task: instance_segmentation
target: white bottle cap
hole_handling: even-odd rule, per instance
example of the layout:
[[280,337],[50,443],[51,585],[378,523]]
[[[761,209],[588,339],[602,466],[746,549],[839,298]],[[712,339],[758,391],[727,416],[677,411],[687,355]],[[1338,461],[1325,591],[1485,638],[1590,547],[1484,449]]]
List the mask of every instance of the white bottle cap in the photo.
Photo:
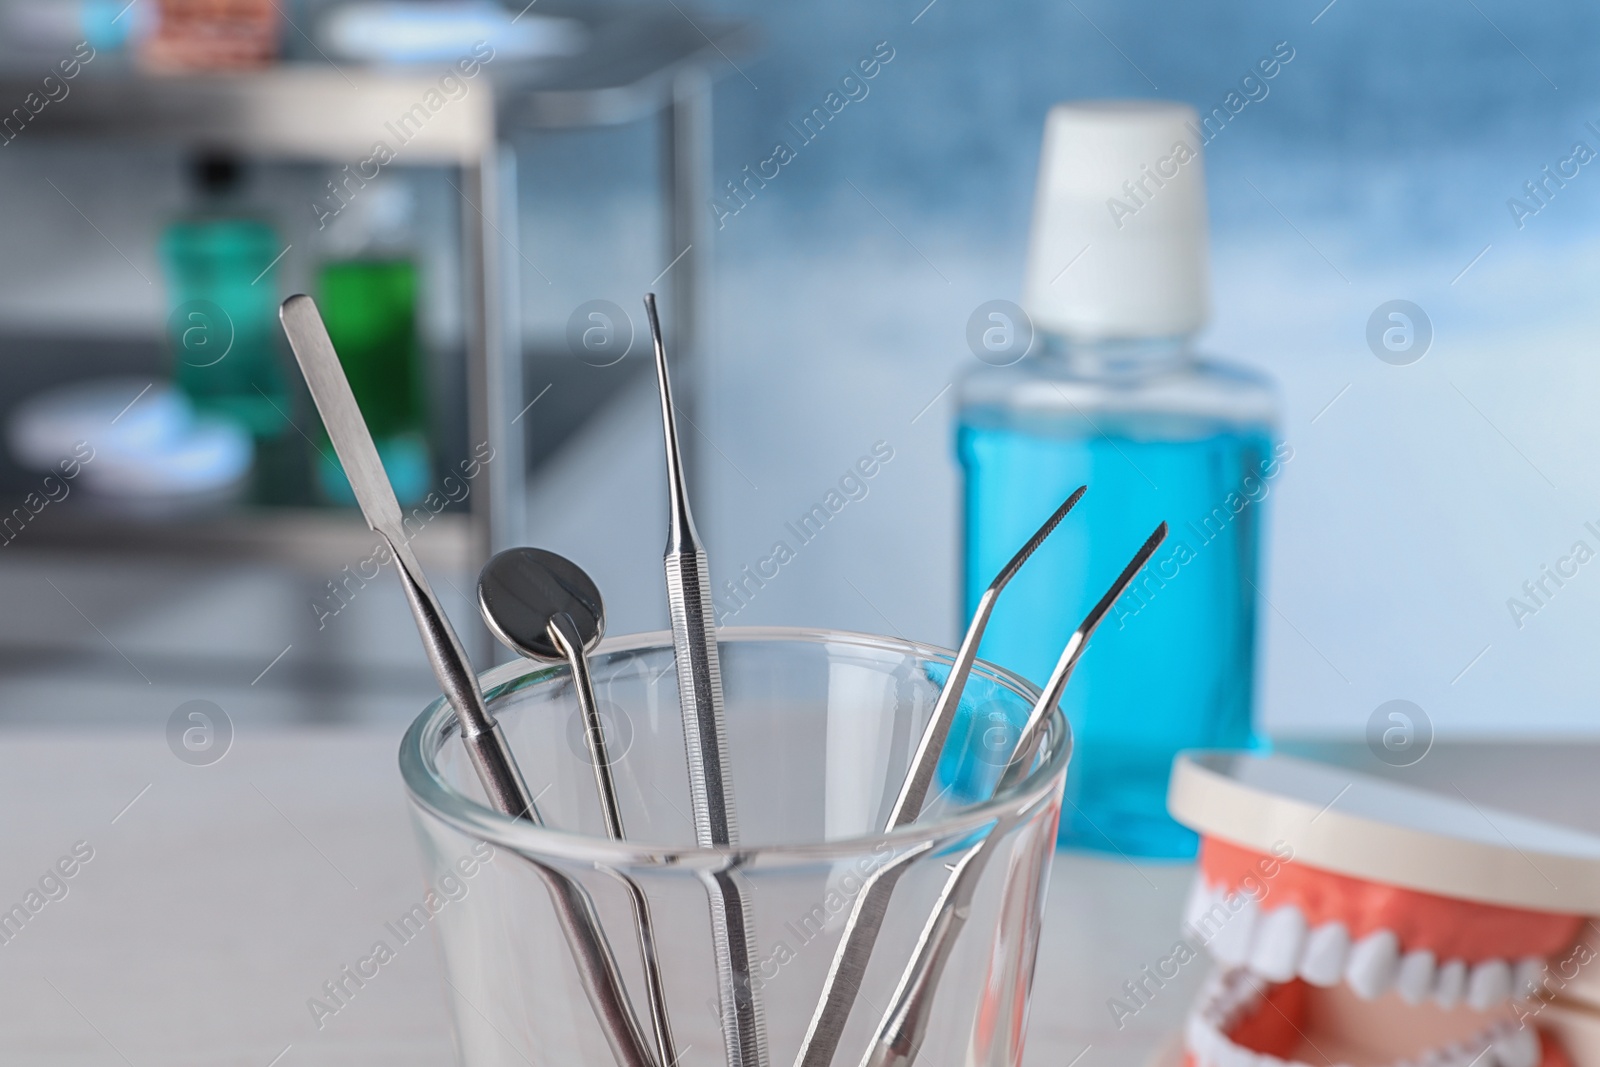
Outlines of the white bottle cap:
[[1056,105],[1047,116],[1024,289],[1024,305],[1038,328],[1082,339],[1166,337],[1196,332],[1208,318],[1209,290],[1206,197],[1196,111],[1184,104],[1158,101],[1086,101]]

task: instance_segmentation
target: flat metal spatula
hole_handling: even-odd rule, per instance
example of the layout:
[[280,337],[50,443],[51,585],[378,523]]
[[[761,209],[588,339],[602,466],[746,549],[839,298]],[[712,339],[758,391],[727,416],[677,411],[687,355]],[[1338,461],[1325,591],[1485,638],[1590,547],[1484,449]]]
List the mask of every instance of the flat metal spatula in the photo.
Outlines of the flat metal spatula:
[[[397,499],[316,305],[309,296],[297,293],[280,306],[280,321],[368,526],[383,538],[391,551],[428,658],[438,682],[455,711],[463,743],[491,804],[501,813],[540,824],[542,820],[497,721],[487,709],[473,667],[408,544]],[[586,992],[619,1067],[657,1067],[631,1005],[593,903],[583,887],[559,871],[527,858],[545,883]]]

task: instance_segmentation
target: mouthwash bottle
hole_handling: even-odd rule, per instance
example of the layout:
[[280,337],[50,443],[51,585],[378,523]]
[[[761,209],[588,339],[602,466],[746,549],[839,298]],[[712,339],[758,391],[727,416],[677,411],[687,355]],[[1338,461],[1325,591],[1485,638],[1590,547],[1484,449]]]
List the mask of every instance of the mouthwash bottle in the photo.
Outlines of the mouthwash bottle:
[[1059,832],[1061,845],[1148,857],[1191,857],[1197,839],[1165,813],[1170,762],[1182,748],[1253,746],[1253,668],[1263,504],[1289,453],[1275,450],[1275,391],[1260,375],[1204,360],[1192,343],[1208,311],[1207,229],[1202,161],[1192,108],[1162,101],[1059,104],[1047,119],[1025,284],[1025,310],[1034,332],[1028,353],[1009,365],[1003,351],[963,382],[956,444],[964,475],[964,593],[968,616],[993,576],[1060,502],[1081,483],[1090,491],[1002,597],[979,654],[1042,685],[1071,632],[1160,520],[1171,524],[1168,539],[1101,626],[1062,699],[1075,736]]
[[280,297],[277,273],[286,246],[268,215],[245,196],[243,167],[233,156],[205,154],[191,162],[194,206],[164,229],[159,243],[170,306],[166,335],[176,383],[202,412],[230,420],[253,435],[255,455],[251,494],[256,503],[283,503],[303,481],[290,418],[293,403],[285,370],[286,354],[276,312]]
[[[418,325],[419,271],[413,249],[414,195],[402,178],[391,176],[362,188],[320,234],[325,257],[317,272],[315,289],[318,306],[352,390],[373,435],[377,451],[401,505],[419,503],[429,492],[432,466],[425,399],[423,354]],[[343,470],[324,446],[317,467],[317,484],[323,497],[333,503],[353,505],[356,499]]]

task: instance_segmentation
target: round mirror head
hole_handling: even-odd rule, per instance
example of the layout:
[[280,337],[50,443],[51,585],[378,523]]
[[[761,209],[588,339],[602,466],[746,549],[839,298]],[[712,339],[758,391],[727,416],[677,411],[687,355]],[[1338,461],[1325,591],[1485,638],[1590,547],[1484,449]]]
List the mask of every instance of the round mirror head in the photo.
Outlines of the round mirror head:
[[585,651],[593,649],[603,634],[604,616],[601,595],[595,583],[577,564],[553,552],[532,548],[514,548],[495,555],[484,567],[478,580],[478,602],[485,623],[498,640],[520,655],[543,660],[564,660],[563,654],[551,638],[547,627],[552,616],[564,612],[574,621]]

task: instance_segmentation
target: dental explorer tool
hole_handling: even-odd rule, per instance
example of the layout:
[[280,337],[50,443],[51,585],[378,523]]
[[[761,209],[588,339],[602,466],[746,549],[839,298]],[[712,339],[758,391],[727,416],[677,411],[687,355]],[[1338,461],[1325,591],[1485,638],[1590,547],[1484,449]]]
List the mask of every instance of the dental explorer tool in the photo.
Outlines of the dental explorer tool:
[[[687,493],[663,338],[654,293],[644,298],[653,344],[662,414],[669,494],[669,535],[664,561],[696,839],[701,848],[732,848],[738,841],[727,743],[714,608],[707,558],[694,524]],[[724,1042],[729,1067],[765,1067],[768,1061],[761,1007],[752,979],[751,922],[743,889],[732,869],[724,869],[710,874],[711,909]]]
[[[495,555],[482,569],[477,588],[480,611],[488,628],[506,647],[526,658],[547,662],[564,660],[571,671],[608,837],[618,842],[626,839],[605,733],[586,657],[604,633],[604,609],[600,591],[588,574],[573,562],[552,552],[533,548],[514,548]],[[676,1065],[678,1056],[672,1034],[649,902],[637,882],[625,873],[614,872],[628,893],[634,916],[659,1062],[663,1065]]]
[[[827,1067],[831,1064],[862,983],[892,893],[908,862],[922,853],[914,852],[893,859],[875,871],[854,902],[794,1067]],[[884,830],[893,831],[919,817],[988,623],[1002,591],[1084,495],[1087,487],[1082,485],[1070,495],[999,572],[982,595],[912,759]]]
[[[487,708],[471,664],[408,543],[397,499],[316,305],[308,295],[295,294],[280,306],[280,321],[366,521],[389,547],[434,675],[455,712],[461,738],[491,805],[505,815],[542,825],[541,818],[497,721]],[[620,1067],[656,1067],[628,999],[613,955],[605,939],[592,901],[584,889],[561,872],[530,859],[544,881],[590,1002]]]
[[939,696],[886,825],[886,830],[892,830],[915,821],[919,816],[932,782],[983,636],[1002,591],[1084,495],[1088,486],[1079,486],[1047,520],[992,581],[980,599],[960,647],[951,673]]
[[[911,962],[901,978],[875,1038],[861,1062],[861,1067],[910,1067],[922,1049],[938,984],[958,937],[970,915],[972,899],[979,878],[998,845],[1022,816],[1022,812],[1008,812],[999,818],[981,843],[973,846],[953,865],[951,874],[919,939]],[[1045,724],[1061,696],[1094,631],[1167,535],[1167,524],[1162,521],[1070,637],[1041,696],[1034,705],[994,790],[997,797],[1027,776],[1043,738]]]

